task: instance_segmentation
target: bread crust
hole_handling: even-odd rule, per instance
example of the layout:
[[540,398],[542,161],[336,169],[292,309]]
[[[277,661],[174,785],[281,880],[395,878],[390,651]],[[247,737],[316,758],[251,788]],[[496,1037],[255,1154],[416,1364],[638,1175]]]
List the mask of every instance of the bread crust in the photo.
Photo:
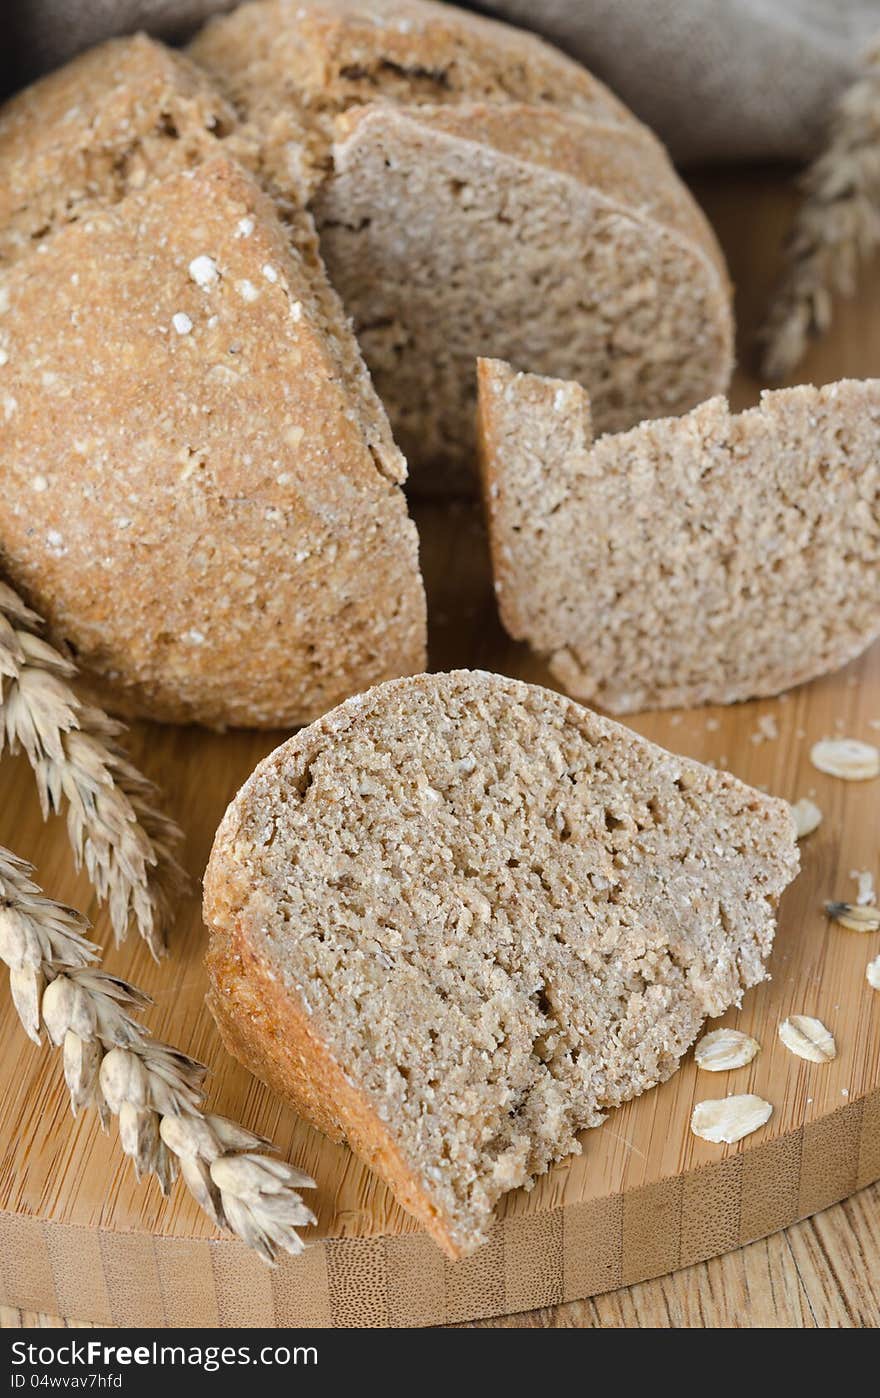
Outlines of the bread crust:
[[[335,1142],[347,1142],[353,1151],[388,1184],[401,1206],[419,1221],[451,1260],[461,1256],[461,1250],[426,1192],[398,1149],[386,1125],[329,1052],[300,1005],[284,991],[250,943],[240,918],[229,933],[223,930],[223,887],[216,879],[209,885],[206,877],[206,919],[210,919],[213,932],[205,962],[211,986],[206,1000],[227,1051],[309,1122]],[[223,859],[223,844],[216,845],[218,861]]]
[[185,56],[141,34],[103,42],[22,91],[0,108],[0,263],[12,261],[36,247],[54,229],[81,217],[88,209],[118,202],[125,194],[212,157],[218,151],[218,141],[235,129],[236,114],[199,67]]
[[298,250],[292,248],[270,201],[243,170],[221,156],[62,229],[44,243],[45,252],[18,260],[6,277],[4,417],[0,425],[7,475],[0,507],[0,547],[11,580],[47,620],[55,637],[74,646],[83,672],[118,711],[175,722],[272,727],[305,723],[372,679],[418,670],[424,665],[425,599],[417,562],[417,537],[398,484],[406,471],[353,344],[347,358],[344,314],[308,247],[314,236],[307,216],[301,216]]
[[282,72],[288,76],[288,92],[300,92],[305,108],[339,111],[381,94],[391,99],[457,100],[461,98],[541,101],[603,114],[626,125],[638,123],[627,107],[602,83],[578,63],[531,32],[433,0],[371,0],[368,7],[351,0],[260,0],[210,20],[189,44],[189,54],[240,99],[258,88],[246,77],[248,67],[271,83]]

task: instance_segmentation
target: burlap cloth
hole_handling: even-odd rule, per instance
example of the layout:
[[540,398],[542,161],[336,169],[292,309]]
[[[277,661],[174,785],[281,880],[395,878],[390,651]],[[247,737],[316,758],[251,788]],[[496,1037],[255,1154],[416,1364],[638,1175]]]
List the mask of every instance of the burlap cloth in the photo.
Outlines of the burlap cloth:
[[[486,0],[477,7],[541,32],[582,61],[608,84],[665,139],[678,162],[810,157],[818,148],[832,102],[853,77],[863,45],[880,31],[879,0]],[[6,0],[8,79],[15,87],[107,36],[143,28],[171,40],[186,37],[209,13],[234,7],[228,0]]]

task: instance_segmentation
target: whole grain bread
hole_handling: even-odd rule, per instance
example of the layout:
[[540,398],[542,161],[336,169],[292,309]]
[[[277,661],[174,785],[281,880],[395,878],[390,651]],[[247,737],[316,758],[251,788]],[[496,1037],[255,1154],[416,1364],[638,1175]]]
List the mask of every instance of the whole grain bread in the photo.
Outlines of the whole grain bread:
[[424,666],[425,606],[415,535],[400,488],[406,470],[334,292],[324,278],[310,219],[301,213],[292,242],[268,198],[242,169],[222,155],[128,195],[111,207],[91,207],[13,262],[0,281],[0,434],[5,474],[0,503],[0,553],[4,569],[117,711],[176,721],[275,727],[306,722],[363,685]]
[[578,1147],[577,1132],[599,1124],[608,1110],[670,1076],[707,1015],[718,1015],[764,977],[779,896],[799,867],[793,819],[787,803],[764,796],[728,775],[675,756],[557,694],[492,674],[459,672],[390,682],[345,703],[262,761],[231,805],[218,831],[204,881],[211,1005],[227,1048],[324,1132],[350,1143],[453,1258],[470,1252],[486,1239],[496,1201]]
[[193,166],[217,153],[217,142],[236,129],[236,115],[202,71],[187,58],[140,34],[103,43],[15,96],[0,111],[0,265],[29,252],[53,230],[80,217],[92,207],[109,205],[156,179]]
[[259,152],[260,175],[282,207],[311,200],[330,277],[345,303],[398,440],[411,462],[413,490],[435,492],[474,488],[474,358],[493,353],[542,372],[574,377],[588,385],[600,427],[615,431],[650,415],[681,412],[727,385],[732,361],[732,321],[726,273],[714,236],[656,140],[595,78],[532,35],[424,0],[261,0],[211,21],[190,45],[190,53],[217,81],[241,118],[238,139]]
[[506,364],[485,360],[479,364],[479,425],[483,477],[498,603],[506,630],[548,656],[552,672],[572,694],[617,713],[769,696],[847,663],[880,634],[880,380],[844,381],[821,388],[805,386],[762,394],[760,406],[732,416],[724,398],[716,397],[681,418],[646,422],[624,434],[594,440],[588,396],[578,384],[517,373]]

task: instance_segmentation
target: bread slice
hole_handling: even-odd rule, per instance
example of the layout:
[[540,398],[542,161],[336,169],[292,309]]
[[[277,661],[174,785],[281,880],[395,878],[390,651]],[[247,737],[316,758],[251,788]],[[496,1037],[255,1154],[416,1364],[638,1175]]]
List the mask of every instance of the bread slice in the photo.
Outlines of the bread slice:
[[281,204],[311,198],[329,275],[353,316],[361,347],[412,469],[412,488],[425,494],[474,489],[475,357],[496,354],[539,371],[578,378],[589,387],[600,427],[616,431],[652,414],[680,412],[727,386],[732,362],[732,321],[727,277],[714,236],[656,140],[596,79],[533,36],[426,0],[378,0],[367,9],[354,0],[262,0],[211,22],[189,48],[229,96],[261,153],[261,174]]
[[670,1076],[707,1015],[718,1015],[764,977],[778,899],[799,866],[791,808],[724,774],[672,755],[555,693],[491,674],[461,672],[390,682],[349,701],[269,755],[237,794],[218,831],[204,881],[211,1005],[227,1048],[319,1128],[352,1146],[453,1258],[485,1241],[497,1199],[578,1148],[577,1132],[599,1124],[608,1110]]
[[507,364],[485,360],[479,364],[479,424],[483,475],[498,603],[506,630],[547,656],[552,673],[572,694],[616,713],[768,696],[845,664],[880,634],[880,380],[844,381],[821,388],[805,386],[762,394],[760,406],[735,416],[718,396],[681,418],[646,422],[626,433],[593,440],[589,398],[579,385],[515,372]]
[[680,411],[728,384],[731,325],[724,272],[701,217],[682,191],[662,152],[636,128],[622,130],[549,108],[476,104],[393,110],[375,103],[339,118],[333,176],[313,203],[328,273],[354,319],[358,338],[403,450],[416,464],[415,486],[427,491],[465,490],[474,470],[475,360],[478,353],[499,353],[517,363],[581,379],[589,385],[596,419],[606,430],[622,429],[645,415]]
[[194,62],[141,34],[103,43],[28,88],[0,108],[0,263],[8,262],[31,250],[52,230],[75,220],[92,207],[111,204],[150,182],[192,166],[216,152],[218,140],[229,134],[236,125],[235,113]]
[[363,685],[424,667],[425,607],[414,532],[399,485],[406,472],[336,296],[324,280],[308,215],[301,215],[294,249],[269,200],[240,168],[220,156],[62,228],[8,270],[2,286],[0,436],[5,473],[0,505],[0,550],[9,575],[120,711],[168,720],[267,727],[305,723]]

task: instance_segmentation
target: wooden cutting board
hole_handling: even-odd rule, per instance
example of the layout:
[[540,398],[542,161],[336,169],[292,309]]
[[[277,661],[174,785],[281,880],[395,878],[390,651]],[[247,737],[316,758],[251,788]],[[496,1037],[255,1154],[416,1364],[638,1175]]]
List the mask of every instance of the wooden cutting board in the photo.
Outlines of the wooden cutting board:
[[[165,1202],[154,1184],[137,1186],[112,1134],[103,1138],[92,1113],[71,1121],[57,1056],[26,1041],[4,992],[0,1001],[0,1303],[106,1323],[143,1325],[430,1324],[503,1314],[594,1294],[701,1260],[784,1226],[880,1177],[880,995],[865,982],[865,964],[880,951],[880,935],[851,934],[827,922],[821,904],[854,895],[853,869],[878,875],[879,781],[851,785],[819,774],[808,763],[813,740],[838,733],[880,742],[880,645],[846,670],[774,701],[635,718],[633,728],[672,749],[720,765],[784,798],[812,795],[824,812],[823,826],[802,845],[803,873],[783,899],[770,983],[748,994],[742,1010],[724,1019],[758,1038],[763,1050],[750,1066],[730,1075],[698,1074],[689,1056],[673,1080],[622,1109],[583,1139],[583,1154],[557,1167],[531,1192],[508,1196],[491,1242],[471,1259],[451,1265],[350,1153],[311,1130],[226,1055],[204,1006],[203,931],[196,894],[181,905],[168,958],[157,968],[137,942],[107,951],[106,966],[154,994],[151,1029],[212,1066],[210,1105],[273,1138],[283,1153],[316,1177],[319,1224],[307,1253],[269,1271],[237,1242],[216,1234],[179,1183]],[[495,611],[479,513],[467,505],[418,511],[430,603],[432,667],[476,666],[547,683],[542,665],[502,634]],[[218,820],[242,780],[282,736],[143,727],[131,734],[136,760],[160,783],[188,837],[187,862],[197,885]],[[779,191],[780,175],[704,179],[697,187],[722,236],[740,290],[739,318],[747,334],[765,294],[790,203]],[[74,874],[62,822],[42,823],[27,764],[5,761],[0,772],[0,842],[34,860],[44,889],[90,914],[96,937],[107,947],[109,929],[85,879]],[[880,277],[874,277],[805,367],[805,380],[880,373]],[[775,1107],[768,1126],[735,1147],[709,1146],[687,1129],[694,1102],[733,1091],[757,1091]],[[837,1036],[838,1058],[825,1067],[790,1056],[777,1039],[778,1022],[796,1011],[819,1016]],[[758,384],[739,372],[731,397],[738,408],[756,399]]]

